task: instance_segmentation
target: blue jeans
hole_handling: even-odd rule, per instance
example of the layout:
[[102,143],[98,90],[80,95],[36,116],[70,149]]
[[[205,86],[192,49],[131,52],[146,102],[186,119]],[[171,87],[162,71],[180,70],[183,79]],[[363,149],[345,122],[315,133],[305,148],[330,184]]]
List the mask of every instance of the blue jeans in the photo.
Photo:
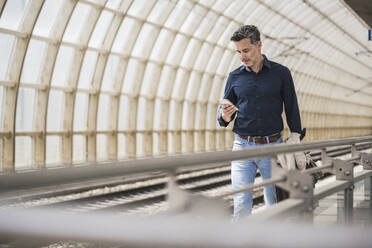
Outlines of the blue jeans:
[[[232,186],[233,190],[237,190],[250,184],[253,184],[256,176],[257,168],[259,168],[262,179],[266,180],[271,178],[271,160],[270,156],[265,158],[261,158],[250,160],[244,160],[232,161],[231,166],[231,174]],[[250,192],[239,193],[234,195],[234,217],[240,217],[252,214],[251,213],[252,207],[252,196],[253,194],[251,190]],[[234,142],[233,150],[241,150],[246,148],[269,145],[269,144],[256,144],[240,137],[236,134]],[[273,205],[276,201],[276,196],[275,185],[264,186],[264,198],[266,206]],[[276,144],[282,142],[282,138],[279,138],[278,140],[270,144]]]

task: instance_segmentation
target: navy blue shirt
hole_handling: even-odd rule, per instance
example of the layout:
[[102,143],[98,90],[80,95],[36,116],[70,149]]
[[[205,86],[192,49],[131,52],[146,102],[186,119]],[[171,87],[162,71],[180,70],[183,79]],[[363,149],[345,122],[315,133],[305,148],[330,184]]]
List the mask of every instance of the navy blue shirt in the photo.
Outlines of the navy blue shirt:
[[[297,98],[292,77],[288,68],[275,62],[268,60],[264,54],[264,61],[261,69],[257,74],[244,65],[240,66],[229,74],[226,84],[224,97],[230,100],[239,109],[232,117],[232,121],[237,114],[232,132],[237,134],[253,136],[266,136],[278,133],[283,130],[283,121],[281,115],[283,111],[283,102],[285,109],[286,119],[291,132],[301,133],[301,122]],[[225,122],[221,117],[222,109],[220,105],[217,118],[220,125],[226,127],[229,123]]]

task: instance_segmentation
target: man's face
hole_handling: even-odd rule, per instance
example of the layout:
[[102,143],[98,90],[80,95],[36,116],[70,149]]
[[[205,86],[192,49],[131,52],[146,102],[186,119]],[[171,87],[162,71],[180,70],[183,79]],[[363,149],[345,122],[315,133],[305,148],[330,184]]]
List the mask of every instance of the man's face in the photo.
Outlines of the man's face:
[[246,38],[239,41],[235,42],[236,50],[240,55],[240,59],[246,66],[251,67],[259,63],[261,56],[261,48],[262,44],[260,40],[256,45],[252,44],[249,38]]

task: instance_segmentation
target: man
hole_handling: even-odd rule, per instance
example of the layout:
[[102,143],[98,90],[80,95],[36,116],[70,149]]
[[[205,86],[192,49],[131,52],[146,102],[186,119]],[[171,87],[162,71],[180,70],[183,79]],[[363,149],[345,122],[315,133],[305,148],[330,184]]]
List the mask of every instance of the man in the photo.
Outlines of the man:
[[[231,38],[234,43],[243,65],[231,72],[228,77],[225,88],[224,102],[220,106],[218,113],[218,120],[220,125],[225,127],[237,116],[232,131],[236,134],[234,142],[233,150],[237,150],[282,142],[281,133],[283,129],[283,121],[281,116],[284,104],[287,122],[291,132],[287,142],[293,144],[300,143],[301,123],[299,110],[294,85],[289,68],[269,60],[261,52],[262,45],[259,30],[254,25],[246,25],[240,27]],[[262,179],[267,181],[271,176],[271,158],[261,158],[247,161],[232,161],[231,173],[233,190],[235,190],[254,183],[256,173],[259,168]],[[252,192],[234,194],[234,217],[250,215],[252,207]],[[276,203],[275,186],[271,185],[264,187],[264,199],[267,206]],[[296,162],[304,163],[301,159],[296,157]]]

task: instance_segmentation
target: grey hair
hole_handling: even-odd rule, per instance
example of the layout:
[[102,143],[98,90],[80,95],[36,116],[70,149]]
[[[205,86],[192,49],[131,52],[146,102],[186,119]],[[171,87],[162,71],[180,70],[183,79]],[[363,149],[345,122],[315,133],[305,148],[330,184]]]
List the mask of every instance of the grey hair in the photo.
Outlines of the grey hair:
[[251,43],[255,45],[256,44],[260,41],[260,33],[257,27],[253,25],[245,25],[240,27],[239,28],[239,29],[235,31],[230,39],[232,41],[237,42],[243,39],[248,38],[249,38]]

